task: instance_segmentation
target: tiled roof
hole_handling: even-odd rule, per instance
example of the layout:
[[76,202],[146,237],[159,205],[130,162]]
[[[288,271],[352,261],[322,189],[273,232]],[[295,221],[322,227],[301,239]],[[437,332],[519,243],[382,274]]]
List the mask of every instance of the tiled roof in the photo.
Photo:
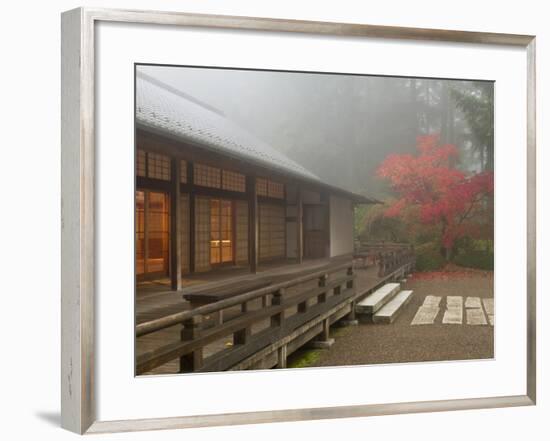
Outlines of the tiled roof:
[[215,110],[193,98],[143,73],[136,73],[136,117],[138,126],[151,129],[165,133],[179,139],[201,145],[223,154],[234,156],[260,164],[271,169],[275,169],[310,180],[321,181],[316,175],[254,136]]

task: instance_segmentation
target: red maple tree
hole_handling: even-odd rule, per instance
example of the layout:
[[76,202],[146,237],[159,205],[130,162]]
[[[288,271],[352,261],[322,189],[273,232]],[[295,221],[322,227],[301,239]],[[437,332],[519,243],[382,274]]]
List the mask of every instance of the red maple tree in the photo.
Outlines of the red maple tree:
[[446,258],[450,258],[452,247],[456,240],[466,234],[475,235],[480,223],[469,221],[488,205],[483,201],[493,193],[493,172],[485,172],[469,176],[454,167],[459,152],[454,145],[439,145],[438,137],[431,135],[417,138],[418,155],[404,154],[393,154],[388,156],[376,171],[378,176],[389,181],[392,189],[397,195],[397,199],[389,205],[384,214],[389,217],[408,216],[425,224],[439,227],[441,244],[446,251]]

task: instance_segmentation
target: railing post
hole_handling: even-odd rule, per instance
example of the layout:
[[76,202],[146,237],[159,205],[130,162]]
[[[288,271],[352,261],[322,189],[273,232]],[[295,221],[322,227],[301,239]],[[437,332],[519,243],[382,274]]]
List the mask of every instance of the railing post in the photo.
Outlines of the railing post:
[[[248,326],[246,327],[235,332],[234,331],[233,337],[233,341],[234,345],[238,345],[245,344],[247,343],[250,337],[251,333],[251,328]],[[241,305],[241,312],[244,314],[248,312],[248,303],[244,301]]]
[[[279,306],[283,304],[284,288],[281,288],[273,293],[272,302],[272,306]],[[271,317],[271,327],[278,327],[282,326],[284,319],[284,310],[282,310]]]
[[383,277],[385,273],[385,256],[381,251],[379,254],[379,264],[378,262],[379,268],[378,275],[379,277]]
[[[186,342],[191,341],[200,337],[202,326],[202,316],[198,315],[199,316],[194,316],[183,322],[183,327],[180,334],[181,340]],[[179,371],[180,373],[187,372],[192,372],[197,370],[202,367],[203,359],[203,348],[201,347],[188,354],[183,355],[180,359],[180,366]]]
[[[318,287],[322,288],[326,288],[327,284],[328,276],[327,274],[323,274],[323,275],[319,277],[318,283]],[[318,303],[322,303],[326,302],[327,298],[327,291],[325,290],[318,294],[317,299]]]
[[353,266],[352,264],[347,270],[346,272],[347,276],[348,276],[352,277],[346,283],[346,288],[348,289],[352,289],[354,286],[354,281],[353,277],[354,273]]

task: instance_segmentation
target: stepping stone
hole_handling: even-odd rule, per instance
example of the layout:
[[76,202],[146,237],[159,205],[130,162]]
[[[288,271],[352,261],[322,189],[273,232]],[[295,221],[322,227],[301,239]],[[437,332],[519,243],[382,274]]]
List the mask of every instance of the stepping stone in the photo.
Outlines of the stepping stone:
[[466,310],[467,322],[468,325],[487,325],[487,322],[485,316],[482,309],[480,308],[472,308]]
[[462,306],[458,307],[448,307],[444,314],[442,321],[443,324],[462,324],[463,320],[463,310]]
[[446,300],[447,304],[447,309],[444,314],[442,321],[443,324],[462,324],[463,320],[463,296],[447,296]]
[[388,283],[383,286],[374,292],[358,303],[357,303],[355,308],[355,312],[361,314],[373,314],[379,310],[383,306],[393,298],[400,290],[400,283]]
[[413,290],[405,290],[400,292],[391,300],[378,311],[373,317],[373,323],[392,323],[398,315],[404,306],[409,302],[412,297]]
[[481,308],[481,301],[479,297],[467,297],[465,304],[465,307],[468,308]]
[[488,321],[491,326],[494,326],[494,299],[492,298],[485,298],[482,300],[485,311],[486,312]]
[[451,308],[455,307],[458,308],[462,308],[463,304],[463,297],[461,296],[447,296],[446,299],[447,304],[447,308]]
[[424,302],[422,306],[428,307],[432,307],[436,308],[439,307],[440,301],[441,301],[441,297],[439,296],[435,296],[429,295],[425,297]]
[[492,298],[484,298],[483,301],[484,308],[487,315],[494,315],[494,299]]
[[433,324],[435,319],[439,312],[439,307],[427,306],[422,305],[418,310],[416,314],[411,323],[411,325],[418,325]]

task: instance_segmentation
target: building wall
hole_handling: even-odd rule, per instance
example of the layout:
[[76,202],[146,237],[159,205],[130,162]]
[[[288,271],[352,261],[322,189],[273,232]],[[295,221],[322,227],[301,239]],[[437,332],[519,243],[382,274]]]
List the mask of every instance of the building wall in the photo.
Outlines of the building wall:
[[259,223],[259,261],[266,261],[278,259],[285,257],[285,207],[278,204],[263,203],[258,205]]
[[353,208],[350,200],[334,196],[330,196],[330,257],[338,256],[348,254],[353,252],[353,227],[354,223],[353,216]]
[[303,204],[319,204],[321,201],[321,197],[319,192],[309,191],[311,190],[302,189],[301,194]]
[[[297,225],[296,221],[286,222],[286,258],[297,258]],[[291,218],[295,218],[297,214],[296,205],[290,205],[286,207],[286,216]]]

